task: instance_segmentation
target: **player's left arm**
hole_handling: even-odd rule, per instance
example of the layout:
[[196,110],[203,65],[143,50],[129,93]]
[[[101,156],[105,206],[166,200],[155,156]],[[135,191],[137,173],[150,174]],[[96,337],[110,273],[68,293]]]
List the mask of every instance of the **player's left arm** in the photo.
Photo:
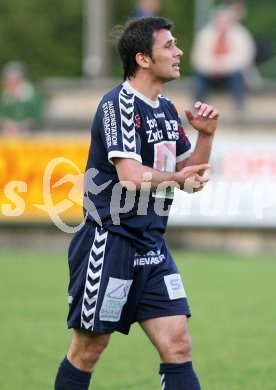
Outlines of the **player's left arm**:
[[[185,167],[193,165],[208,163],[210,156],[214,135],[217,128],[219,113],[217,109],[212,106],[205,103],[197,102],[195,104],[196,113],[194,115],[187,107],[185,110],[186,117],[188,121],[192,126],[192,127],[198,131],[198,135],[196,144],[194,150],[190,156],[186,159],[177,163],[176,170],[178,171]],[[201,172],[202,175],[205,172]]]

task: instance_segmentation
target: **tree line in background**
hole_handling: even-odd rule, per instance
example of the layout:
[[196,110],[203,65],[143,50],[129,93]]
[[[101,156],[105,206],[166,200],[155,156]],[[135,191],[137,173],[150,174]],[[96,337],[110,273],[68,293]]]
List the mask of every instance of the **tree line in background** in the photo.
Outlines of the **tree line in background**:
[[0,0],[0,44],[1,50],[0,63],[0,67],[9,60],[19,60],[26,63],[30,74],[35,79],[40,79],[49,76],[79,76],[81,72],[82,32],[82,0],[45,0],[41,1],[33,0]]
[[[40,1],[34,0],[20,1],[0,0],[0,44],[1,48],[0,65],[1,69],[6,62],[13,60],[19,60],[25,62],[33,79],[38,80],[48,77],[78,77],[82,75],[83,12],[84,8],[83,0],[46,0]],[[275,14],[275,0],[263,0],[260,5],[259,0],[247,0],[248,14],[245,23],[260,45],[260,55],[268,56],[276,53],[275,43],[276,39]],[[194,28],[194,13],[193,0],[162,0],[162,10],[161,15],[171,18],[175,23],[175,34],[178,39],[179,45],[184,53],[182,64],[182,75],[190,74],[189,59],[189,54],[193,38]],[[132,14],[135,1],[115,0],[109,0],[112,6],[111,19],[111,26],[124,23]],[[121,76],[121,72],[118,58],[112,54],[112,76]],[[110,51],[114,54],[115,48],[110,45]],[[215,3],[223,3],[219,0]]]

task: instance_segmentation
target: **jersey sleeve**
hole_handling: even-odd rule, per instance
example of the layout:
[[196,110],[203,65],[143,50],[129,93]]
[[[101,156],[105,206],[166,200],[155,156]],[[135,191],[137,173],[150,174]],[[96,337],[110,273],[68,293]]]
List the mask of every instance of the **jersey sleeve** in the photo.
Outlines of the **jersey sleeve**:
[[104,141],[105,143],[108,155],[108,159],[112,164],[112,159],[116,157],[123,158],[132,158],[142,163],[141,154],[141,146],[140,137],[135,128],[134,113],[134,95],[127,92],[123,87],[121,90],[106,97],[101,103],[101,111],[103,124],[102,128]]

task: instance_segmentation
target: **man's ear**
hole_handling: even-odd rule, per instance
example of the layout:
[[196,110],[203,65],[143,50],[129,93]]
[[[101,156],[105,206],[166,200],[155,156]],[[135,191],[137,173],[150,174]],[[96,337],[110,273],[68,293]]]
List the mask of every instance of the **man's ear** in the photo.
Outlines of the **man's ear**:
[[150,60],[149,62],[149,57],[146,55],[142,53],[137,53],[135,57],[137,64],[142,68],[148,68],[149,64]]

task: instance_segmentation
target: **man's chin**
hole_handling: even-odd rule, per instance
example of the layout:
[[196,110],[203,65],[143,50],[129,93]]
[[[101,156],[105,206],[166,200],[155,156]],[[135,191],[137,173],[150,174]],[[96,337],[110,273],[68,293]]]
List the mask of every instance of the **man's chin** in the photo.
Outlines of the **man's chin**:
[[180,77],[180,72],[175,72],[175,73],[171,75],[171,77],[166,79],[165,82],[168,82],[179,79]]

